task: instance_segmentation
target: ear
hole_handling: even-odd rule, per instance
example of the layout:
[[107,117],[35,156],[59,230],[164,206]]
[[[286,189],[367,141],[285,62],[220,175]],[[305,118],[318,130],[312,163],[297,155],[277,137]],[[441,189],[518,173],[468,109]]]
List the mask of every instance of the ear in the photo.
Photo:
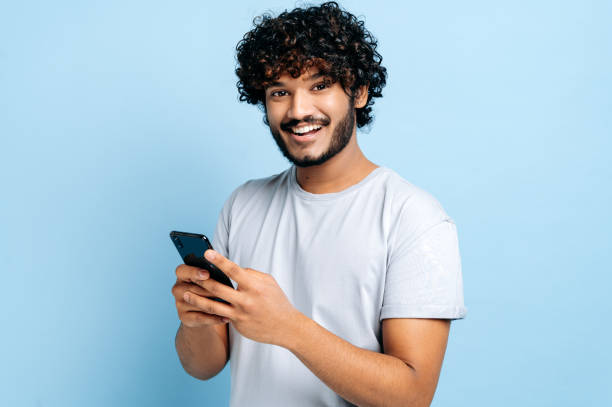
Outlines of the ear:
[[357,90],[355,96],[354,107],[357,108],[362,108],[367,104],[368,96],[368,92],[369,84],[361,86]]

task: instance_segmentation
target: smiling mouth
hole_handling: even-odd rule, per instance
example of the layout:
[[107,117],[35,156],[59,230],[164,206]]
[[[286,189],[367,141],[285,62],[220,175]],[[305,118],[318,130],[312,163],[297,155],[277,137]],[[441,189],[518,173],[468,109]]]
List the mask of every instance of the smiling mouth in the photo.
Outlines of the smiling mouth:
[[319,131],[323,126],[321,125],[308,125],[306,126],[292,127],[288,129],[290,133],[298,137],[304,136],[308,136],[313,135]]

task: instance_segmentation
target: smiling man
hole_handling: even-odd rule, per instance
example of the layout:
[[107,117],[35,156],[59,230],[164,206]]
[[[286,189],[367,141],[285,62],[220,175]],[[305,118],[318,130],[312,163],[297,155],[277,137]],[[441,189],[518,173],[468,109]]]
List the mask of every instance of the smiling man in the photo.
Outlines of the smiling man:
[[[435,198],[389,169],[367,160],[357,143],[356,128],[370,124],[373,99],[380,96],[387,75],[373,37],[356,17],[332,3],[260,18],[237,46],[240,99],[264,108],[264,120],[283,155],[293,164],[288,170],[266,178],[247,181],[233,192],[222,209],[212,243],[217,251],[206,251],[206,258],[231,278],[234,289],[210,279],[207,271],[184,265],[176,267],[177,281],[172,290],[181,322],[176,339],[177,352],[187,373],[204,380],[214,377],[231,360],[231,406],[428,406],[433,398],[444,357],[451,320],[465,317],[460,258],[455,224]],[[228,303],[211,300],[217,296]]]

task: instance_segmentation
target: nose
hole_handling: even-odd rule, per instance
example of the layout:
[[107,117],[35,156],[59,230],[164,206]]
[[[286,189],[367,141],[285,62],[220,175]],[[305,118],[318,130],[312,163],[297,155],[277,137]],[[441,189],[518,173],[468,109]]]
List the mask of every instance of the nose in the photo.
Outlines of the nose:
[[311,116],[315,113],[315,109],[310,96],[307,92],[301,89],[298,89],[292,94],[289,109],[287,112],[288,119],[301,120],[306,117]]

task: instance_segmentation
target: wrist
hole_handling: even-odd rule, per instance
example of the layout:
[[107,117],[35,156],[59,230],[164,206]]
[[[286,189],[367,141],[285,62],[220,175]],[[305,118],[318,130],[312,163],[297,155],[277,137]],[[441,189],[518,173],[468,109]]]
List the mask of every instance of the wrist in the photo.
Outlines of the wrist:
[[310,320],[308,317],[296,309],[287,322],[283,333],[280,337],[279,343],[276,344],[293,352],[299,347],[299,343],[304,336],[307,329],[307,325]]

